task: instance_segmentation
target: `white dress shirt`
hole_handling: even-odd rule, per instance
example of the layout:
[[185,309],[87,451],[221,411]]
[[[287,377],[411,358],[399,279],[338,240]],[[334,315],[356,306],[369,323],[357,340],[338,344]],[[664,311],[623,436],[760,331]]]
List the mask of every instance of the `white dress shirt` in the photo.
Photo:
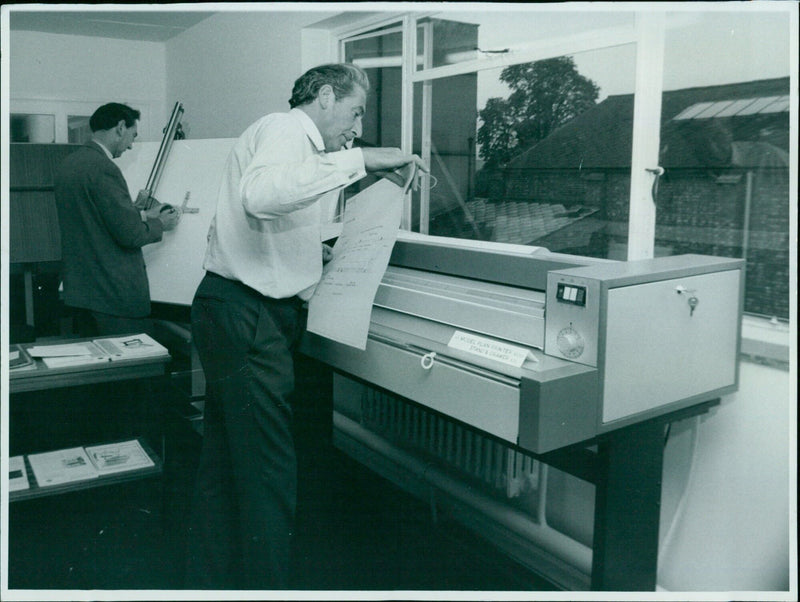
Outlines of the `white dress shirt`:
[[295,108],[289,112],[266,115],[249,127],[236,142],[228,158],[218,195],[216,213],[210,225],[204,268],[226,278],[240,281],[264,295],[274,298],[284,298],[296,295],[309,299],[322,273],[321,224],[331,218],[330,207],[334,206],[340,189],[366,176],[363,155],[359,148],[326,153],[321,135],[310,117],[303,110]]

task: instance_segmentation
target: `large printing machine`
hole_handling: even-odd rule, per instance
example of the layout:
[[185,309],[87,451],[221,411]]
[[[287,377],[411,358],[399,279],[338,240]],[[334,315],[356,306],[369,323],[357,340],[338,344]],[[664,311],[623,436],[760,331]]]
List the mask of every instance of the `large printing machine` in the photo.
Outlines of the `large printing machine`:
[[[455,420],[596,485],[591,588],[607,590],[654,590],[656,574],[661,471],[665,427],[670,421],[705,412],[738,386],[738,356],[744,280],[742,260],[688,254],[637,261],[613,261],[552,253],[542,248],[471,242],[401,233],[375,298],[366,348],[362,350],[308,333],[301,350],[331,368],[335,374],[396,395],[413,404]],[[358,414],[352,399],[334,393],[334,413]],[[525,360],[512,362],[501,354],[506,347],[517,352],[524,350]]]

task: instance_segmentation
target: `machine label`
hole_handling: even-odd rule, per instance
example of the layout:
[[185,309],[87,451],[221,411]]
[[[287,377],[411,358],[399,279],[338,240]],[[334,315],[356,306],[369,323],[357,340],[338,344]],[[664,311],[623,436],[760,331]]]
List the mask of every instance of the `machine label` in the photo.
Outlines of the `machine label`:
[[470,334],[460,331],[456,331],[449,342],[448,347],[497,361],[520,368],[528,357],[530,350],[520,347],[511,345],[498,341]]

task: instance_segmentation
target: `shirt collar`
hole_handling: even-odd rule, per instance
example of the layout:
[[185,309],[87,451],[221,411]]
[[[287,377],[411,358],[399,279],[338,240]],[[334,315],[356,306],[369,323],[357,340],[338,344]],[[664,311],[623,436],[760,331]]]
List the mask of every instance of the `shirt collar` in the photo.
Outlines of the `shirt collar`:
[[113,160],[113,157],[110,151],[101,143],[97,140],[93,140],[93,142],[101,148],[107,156],[108,158]]
[[296,108],[292,108],[289,113],[295,116],[316,148],[318,152],[325,152],[324,142],[320,133],[317,127],[313,121],[302,109]]

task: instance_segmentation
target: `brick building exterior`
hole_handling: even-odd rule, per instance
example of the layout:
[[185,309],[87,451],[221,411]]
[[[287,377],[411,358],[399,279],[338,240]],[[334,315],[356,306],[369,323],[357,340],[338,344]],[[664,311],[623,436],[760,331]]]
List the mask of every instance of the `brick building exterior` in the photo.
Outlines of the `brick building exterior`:
[[[666,170],[657,185],[656,255],[694,253],[747,258],[745,312],[789,319],[789,78],[777,79],[664,92],[663,98],[660,165]],[[523,233],[515,242],[546,247],[552,251],[624,259],[627,246],[633,95],[611,96],[515,158],[503,171],[480,174],[473,214],[480,215],[479,206],[511,207],[517,204],[555,205],[573,219],[527,240]],[[481,225],[488,240],[500,240],[489,221]]]

